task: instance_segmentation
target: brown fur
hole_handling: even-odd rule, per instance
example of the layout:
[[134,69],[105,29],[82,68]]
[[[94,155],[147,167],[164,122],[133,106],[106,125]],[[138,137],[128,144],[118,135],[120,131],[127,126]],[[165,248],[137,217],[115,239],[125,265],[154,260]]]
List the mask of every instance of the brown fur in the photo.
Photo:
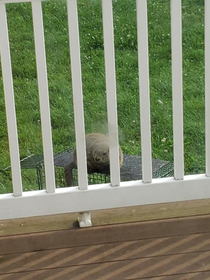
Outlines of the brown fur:
[[[86,144],[87,166],[87,170],[89,174],[96,172],[101,173],[109,173],[110,171],[109,158],[109,138],[105,135],[98,133],[93,133],[86,135]],[[72,174],[72,170],[77,167],[76,147],[73,152],[73,161],[68,164],[64,169],[65,179],[68,186],[72,185],[73,176]],[[119,146],[119,159],[120,167],[122,166],[123,162],[123,154],[121,149]]]

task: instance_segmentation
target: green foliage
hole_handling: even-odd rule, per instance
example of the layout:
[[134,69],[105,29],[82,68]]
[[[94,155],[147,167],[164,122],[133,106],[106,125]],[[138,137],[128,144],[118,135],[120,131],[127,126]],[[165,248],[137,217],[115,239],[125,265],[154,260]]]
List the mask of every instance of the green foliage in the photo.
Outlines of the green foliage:
[[[204,114],[204,1],[198,0],[183,0],[183,56],[184,132],[185,174],[200,172],[204,172],[205,153]],[[43,154],[42,145],[39,103],[31,9],[31,3],[7,5],[8,22],[16,107],[20,153],[21,158],[33,154]],[[75,142],[72,91],[68,33],[67,9],[65,0],[58,1],[42,2],[43,11],[48,77],[53,143],[54,153],[60,152],[68,147],[73,148]],[[153,158],[173,161],[172,101],[171,68],[170,1],[156,0],[148,0],[149,55],[150,73],[151,119]],[[141,147],[139,105],[138,62],[136,20],[136,5],[135,0],[113,0],[115,44],[118,114],[120,137],[120,142],[124,153],[141,154]],[[107,118],[106,95],[101,1],[95,0],[78,0],[79,27],[80,37],[86,132],[96,131],[101,132],[107,132]],[[0,170],[10,165],[9,152],[3,91],[0,89]],[[36,184],[34,171],[22,170],[24,190],[36,189]],[[10,172],[1,172],[0,187],[0,193],[11,192],[11,177]]]

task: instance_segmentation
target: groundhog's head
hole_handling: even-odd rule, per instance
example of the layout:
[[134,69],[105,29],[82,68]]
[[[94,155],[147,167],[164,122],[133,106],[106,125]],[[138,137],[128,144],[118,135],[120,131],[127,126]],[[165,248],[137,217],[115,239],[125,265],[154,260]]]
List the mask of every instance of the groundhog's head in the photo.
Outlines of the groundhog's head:
[[109,149],[106,147],[103,148],[105,149],[101,149],[103,147],[100,147],[100,149],[96,149],[94,150],[93,155],[94,161],[100,163],[108,163],[109,161]]

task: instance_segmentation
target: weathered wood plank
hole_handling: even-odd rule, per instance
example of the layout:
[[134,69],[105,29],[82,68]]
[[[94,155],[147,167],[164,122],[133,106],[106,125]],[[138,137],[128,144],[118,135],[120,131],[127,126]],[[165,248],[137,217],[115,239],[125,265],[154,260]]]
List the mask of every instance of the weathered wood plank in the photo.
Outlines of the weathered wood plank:
[[121,224],[79,229],[74,229],[57,231],[53,231],[34,234],[26,234],[14,236],[0,237],[0,254],[31,252],[39,250],[45,250],[81,246],[85,246],[118,242],[122,242],[147,239],[181,235],[186,235],[204,233],[210,232],[210,215],[203,215],[205,216],[200,216],[154,221],[141,222]]
[[[210,279],[210,272],[208,271],[206,272],[190,273],[184,274],[179,274],[167,276],[155,277],[151,279],[153,280],[206,280]],[[136,278],[135,280],[141,279],[142,280],[148,280],[148,278]]]
[[[41,232],[45,231],[58,230],[73,228],[75,227],[74,225],[78,215],[77,213],[70,213],[72,214],[52,215],[48,216],[36,217],[17,219],[12,219],[0,221],[0,236],[13,235],[28,233]],[[76,226],[78,226],[77,223]]]
[[[30,272],[26,271],[18,273],[0,275],[0,279],[32,279],[63,279],[78,279],[76,280],[89,279],[91,280],[96,279],[105,280],[134,279],[150,277],[164,276],[188,273],[207,271],[210,267],[210,251],[203,252],[184,254],[173,255],[169,257],[165,256],[148,258],[138,258],[134,260],[113,261],[109,262],[63,267],[61,262],[59,268],[51,269],[35,270]],[[65,259],[63,261],[65,264]]]
[[[108,224],[131,222],[170,218],[199,215],[204,214],[210,214],[210,202],[209,198],[204,200],[201,200],[169,203],[152,205],[148,205],[132,207],[112,209],[110,210],[92,211],[91,213],[93,225],[96,226]],[[37,217],[27,218],[0,221],[0,236],[22,234],[27,233],[48,231],[52,230],[56,230],[69,229],[77,226],[77,213],[72,213],[68,214],[56,215]]]
[[148,258],[164,256],[168,256],[169,258],[174,255],[191,253],[194,252],[205,253],[206,251],[210,251],[210,233],[206,234],[199,234],[186,236],[186,235],[171,237],[122,242],[77,247],[42,251],[17,254],[0,255],[0,275],[6,273],[15,273],[25,271],[31,271],[45,269],[52,269],[59,268],[62,264],[62,267],[66,267],[78,265],[84,265],[126,260],[135,260],[141,258]]

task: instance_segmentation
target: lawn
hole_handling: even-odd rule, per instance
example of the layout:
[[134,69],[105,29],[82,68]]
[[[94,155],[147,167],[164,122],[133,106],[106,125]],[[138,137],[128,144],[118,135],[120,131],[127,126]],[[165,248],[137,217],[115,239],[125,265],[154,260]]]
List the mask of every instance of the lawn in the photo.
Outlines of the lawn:
[[[184,104],[184,134],[185,174],[205,172],[204,95],[204,0],[182,0],[183,26],[183,82]],[[20,155],[21,159],[32,154],[43,154],[42,147],[40,117],[32,20],[30,3],[7,5],[8,21],[11,54],[18,128]],[[151,112],[152,146],[152,157],[173,162],[172,104],[171,67],[170,0],[148,0],[149,52],[150,76]],[[74,122],[69,49],[66,1],[59,1],[43,2],[43,8],[48,75],[53,143],[54,154],[69,147],[73,148],[75,144]],[[118,114],[120,142],[123,152],[137,155],[141,155],[141,147],[139,105],[136,17],[136,5],[134,0],[115,0],[113,3],[115,43]],[[107,123],[104,62],[101,0],[78,0],[79,21],[85,118],[86,134],[93,131],[102,132],[107,132]],[[0,83],[0,148],[1,154],[0,161],[0,193],[11,192],[11,173],[1,171],[10,164],[2,79]],[[24,190],[36,189],[36,173],[22,170]]]

